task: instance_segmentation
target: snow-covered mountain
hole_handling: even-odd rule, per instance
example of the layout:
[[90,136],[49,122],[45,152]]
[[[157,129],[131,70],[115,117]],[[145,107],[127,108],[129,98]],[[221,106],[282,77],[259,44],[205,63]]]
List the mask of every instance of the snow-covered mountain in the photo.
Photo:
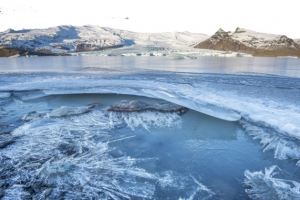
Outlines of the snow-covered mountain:
[[300,47],[298,42],[297,44],[294,40],[283,35],[277,35],[257,32],[241,28],[237,28],[234,32],[225,32],[224,30],[220,29],[212,36],[208,39],[199,43],[199,44],[195,46],[196,48],[209,49],[228,51],[234,51],[252,54],[252,55],[257,56],[296,56],[300,57]]
[[21,30],[17,31],[10,29],[4,32],[0,33],[0,48],[13,49],[49,54],[56,53],[66,53],[75,52],[94,51],[131,45],[164,47],[175,46],[183,46],[187,47],[208,38],[209,36],[204,34],[185,32],[146,33],[139,33],[116,29],[89,25],[87,26],[61,26],[44,29]]
[[134,44],[147,46],[151,45],[152,46],[166,46],[164,47],[171,46],[190,46],[196,43],[197,42],[202,41],[208,38],[209,36],[205,34],[199,33],[193,33],[185,31],[186,32],[174,32],[152,33],[141,33],[123,30],[108,28],[103,28],[103,29],[119,36],[128,43],[130,44]]

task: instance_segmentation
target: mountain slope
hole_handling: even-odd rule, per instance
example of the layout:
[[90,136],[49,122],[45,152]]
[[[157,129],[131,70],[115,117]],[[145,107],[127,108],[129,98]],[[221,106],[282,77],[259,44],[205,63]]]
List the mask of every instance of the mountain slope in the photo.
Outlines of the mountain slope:
[[294,40],[283,35],[277,35],[262,33],[257,32],[245,29],[237,28],[234,33],[228,32],[223,31],[225,30],[220,29],[212,36],[208,39],[196,45],[195,48],[208,49],[228,51],[233,51],[251,54],[254,56],[295,56],[300,57],[300,46]]
[[109,32],[105,31],[103,28],[95,26],[85,26],[81,27],[69,26],[59,26],[46,29],[41,29],[23,30],[17,31],[10,29],[0,34],[0,46],[3,48],[9,48],[21,50],[25,51],[29,51],[43,53],[65,53],[69,51],[82,51],[97,50],[106,48],[122,46],[124,42],[119,36],[113,35]]

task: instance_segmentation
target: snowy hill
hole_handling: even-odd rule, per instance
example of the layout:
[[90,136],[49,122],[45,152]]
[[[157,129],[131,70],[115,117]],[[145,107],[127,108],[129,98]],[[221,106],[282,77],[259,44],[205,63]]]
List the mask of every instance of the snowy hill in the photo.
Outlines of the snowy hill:
[[228,51],[234,51],[252,54],[252,55],[257,56],[296,56],[300,57],[300,46],[294,40],[283,35],[277,35],[257,32],[241,28],[237,28],[234,32],[225,32],[224,30],[220,29],[212,36],[208,39],[199,43],[199,44],[195,46],[196,48],[207,49],[221,50]]
[[237,40],[250,47],[261,49],[269,49],[269,50],[281,48],[289,48],[297,50],[299,50],[299,48],[298,44],[293,41],[293,39],[286,37],[288,36],[282,35],[277,35],[273,34],[261,33],[245,29],[239,28],[237,28],[235,32],[231,35],[232,38]]
[[0,34],[0,46],[6,48],[10,48],[22,50],[29,51],[44,53],[65,53],[69,51],[74,51],[95,50],[112,47],[121,46],[125,43],[118,35],[114,35],[100,27],[94,26],[85,26],[81,27],[67,26],[59,26],[46,29],[41,29],[23,30],[17,31],[10,29]]
[[10,29],[4,32],[0,33],[0,48],[15,49],[39,53],[51,54],[92,51],[97,51],[107,49],[133,45],[151,47],[149,46],[164,47],[188,47],[209,37],[204,34],[184,32],[149,33],[139,33],[122,30],[88,25],[90,26],[61,26],[44,29],[21,30],[17,31]]

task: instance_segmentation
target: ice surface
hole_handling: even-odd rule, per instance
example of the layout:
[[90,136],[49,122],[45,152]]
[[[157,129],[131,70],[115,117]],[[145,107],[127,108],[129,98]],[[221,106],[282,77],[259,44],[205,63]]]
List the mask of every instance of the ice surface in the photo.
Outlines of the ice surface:
[[[79,194],[88,197],[99,196],[104,199],[127,199],[156,197],[162,194],[184,199],[198,199],[222,197],[222,193],[230,197],[236,197],[240,194],[235,189],[243,186],[232,184],[234,177],[240,175],[250,166],[252,171],[276,164],[286,173],[291,175],[287,178],[274,178],[273,167],[264,172],[247,172],[245,182],[252,187],[246,191],[249,195],[265,197],[260,189],[271,188],[268,196],[276,198],[281,195],[293,195],[297,200],[297,184],[299,180],[297,171],[300,157],[299,94],[300,84],[296,69],[288,68],[295,77],[278,76],[282,71],[276,67],[275,74],[253,73],[224,74],[222,66],[213,69],[215,73],[175,72],[179,67],[189,63],[197,62],[201,60],[177,61],[168,60],[153,66],[162,71],[156,71],[138,67],[127,70],[128,66],[141,64],[131,62],[126,64],[126,57],[110,64],[105,61],[98,63],[89,63],[81,68],[72,68],[68,71],[23,73],[9,72],[2,73],[0,91],[5,102],[0,104],[0,133],[17,140],[1,149],[1,174],[9,183],[9,187],[5,188],[6,198],[21,198],[34,193],[26,186],[31,185],[37,198],[47,197],[54,199],[62,195],[70,199]],[[191,109],[184,116],[174,112],[167,113],[148,110],[141,112],[108,112],[106,108],[116,103],[96,94],[117,94],[113,97],[123,101],[125,95],[132,95],[129,100],[150,97],[149,102],[165,101],[174,103]],[[72,58],[63,58],[64,64],[73,66],[75,62]],[[103,103],[103,107],[89,107],[89,103]],[[199,112],[204,113],[200,118],[195,117]],[[50,116],[52,112],[57,113],[54,118]],[[83,103],[82,98],[90,99]],[[259,139],[260,143],[251,139]],[[284,60],[294,63],[297,61]]]
[[77,78],[75,85],[73,78],[63,77],[60,79],[54,80],[52,79],[40,81],[40,80],[20,84],[16,83],[11,86],[2,86],[1,89],[9,90],[42,89],[45,94],[76,93],[107,93],[128,94],[159,98],[164,99],[177,104],[220,118],[227,120],[239,120],[241,115],[249,120],[264,122],[279,129],[284,132],[293,136],[299,137],[300,133],[297,121],[298,112],[290,104],[288,109],[293,113],[294,118],[290,118],[291,113],[286,112],[286,110],[280,107],[282,103],[278,102],[271,102],[267,105],[257,97],[254,98],[240,97],[231,91],[218,91],[214,88],[210,88],[199,84],[190,85],[178,83],[159,82],[147,80],[126,80],[106,79],[102,80],[97,78]]
[[[151,75],[141,75],[141,77],[131,76],[123,76],[121,80],[113,76],[109,77],[87,76],[72,75],[56,76],[49,76],[46,78],[33,77],[27,81],[22,80],[11,82],[7,85],[0,86],[0,90],[4,91],[37,90],[41,90],[45,95],[64,94],[89,93],[105,93],[126,94],[158,98],[219,118],[232,121],[238,120],[242,117],[248,121],[264,123],[272,127],[282,133],[291,137],[300,138],[300,129],[298,121],[300,114],[296,101],[285,103],[286,100],[291,101],[296,98],[293,96],[300,87],[295,78],[290,80],[279,77],[259,77],[252,81],[253,76],[244,76],[239,79],[235,76],[208,76],[196,75],[190,76],[177,74],[172,81],[168,81],[169,73],[161,74],[162,80],[153,80]],[[260,92],[255,95],[255,87],[263,87],[265,91],[264,95]],[[233,85],[237,90],[226,87],[228,84]],[[276,97],[265,95],[269,93]],[[281,99],[285,96],[292,98]],[[289,87],[286,89],[281,89],[281,87]],[[268,88],[275,88],[269,91]],[[217,84],[212,84],[214,80]]]
[[265,168],[265,174],[261,171],[251,172],[248,170],[245,171],[245,175],[246,179],[245,178],[244,184],[249,188],[245,191],[251,199],[283,199],[300,199],[300,183],[290,180],[280,178],[276,178],[278,174],[282,173],[278,166],[272,166],[269,168]]

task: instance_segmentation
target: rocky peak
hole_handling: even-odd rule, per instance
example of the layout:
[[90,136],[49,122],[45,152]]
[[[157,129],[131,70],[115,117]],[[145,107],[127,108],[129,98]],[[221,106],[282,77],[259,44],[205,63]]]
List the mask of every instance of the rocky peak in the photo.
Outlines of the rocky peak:
[[8,33],[14,33],[15,31],[16,30],[10,28],[5,31],[3,32]]
[[246,30],[242,28],[237,27],[234,33],[242,33],[246,32]]
[[224,33],[225,31],[221,28],[219,28],[216,33]]
[[293,40],[292,39],[287,37],[288,36],[283,35],[279,37],[278,40],[279,41],[282,43],[291,43]]
[[169,102],[162,102],[149,104],[141,101],[134,101],[126,100],[122,100],[107,108],[107,111],[114,112],[143,112],[147,111],[162,112],[166,113],[170,112],[171,113],[175,112],[179,114],[183,114],[187,112],[189,110],[188,109],[179,105],[174,104]]
[[230,32],[226,32],[222,29],[220,28],[212,37],[211,35],[210,41],[214,43],[215,43],[226,38],[227,38],[231,37],[229,35]]

